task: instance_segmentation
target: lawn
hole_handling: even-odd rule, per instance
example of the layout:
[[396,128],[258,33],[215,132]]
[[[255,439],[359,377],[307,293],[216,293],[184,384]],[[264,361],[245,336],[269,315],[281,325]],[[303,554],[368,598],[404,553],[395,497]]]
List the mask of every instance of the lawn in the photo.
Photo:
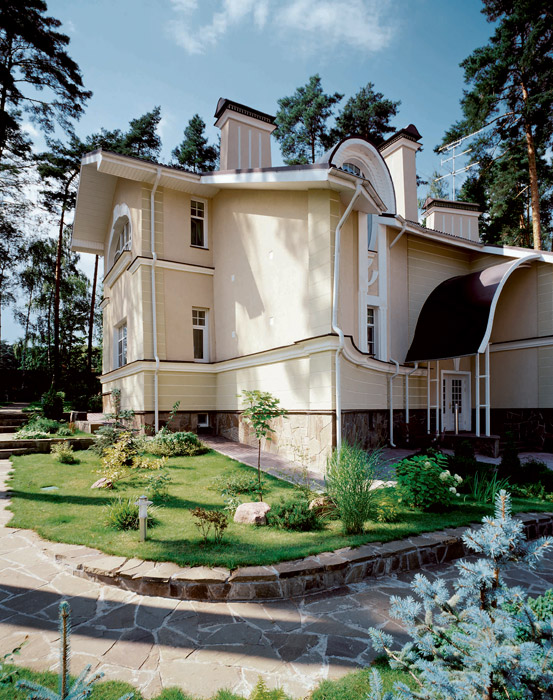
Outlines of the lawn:
[[[100,459],[90,451],[76,452],[81,463],[76,465],[61,465],[49,454],[13,456],[14,471],[9,483],[12,494],[11,510],[14,514],[9,526],[32,529],[48,540],[92,546],[110,554],[159,561],[171,561],[183,566],[222,566],[233,569],[239,566],[271,564],[349,546],[354,546],[373,541],[389,541],[424,532],[469,524],[492,512],[492,508],[477,504],[461,503],[458,509],[442,513],[424,513],[405,509],[400,511],[400,520],[392,525],[368,521],[364,535],[344,536],[339,521],[327,521],[321,531],[295,532],[230,523],[221,544],[203,543],[190,512],[193,508],[220,509],[225,505],[219,491],[208,488],[214,478],[224,473],[239,472],[255,474],[255,470],[213,451],[201,456],[171,458],[166,465],[173,479],[169,489],[169,497],[159,508],[157,526],[149,528],[147,541],[140,544],[138,532],[109,529],[105,524],[105,507],[111,500],[120,497],[138,497],[144,490],[142,482],[122,483],[113,491],[90,489],[91,484],[99,478]],[[291,495],[296,487],[265,474],[265,500],[270,504]],[[553,504],[535,500],[513,500],[514,511],[550,511]],[[57,486],[57,490],[41,490]]]

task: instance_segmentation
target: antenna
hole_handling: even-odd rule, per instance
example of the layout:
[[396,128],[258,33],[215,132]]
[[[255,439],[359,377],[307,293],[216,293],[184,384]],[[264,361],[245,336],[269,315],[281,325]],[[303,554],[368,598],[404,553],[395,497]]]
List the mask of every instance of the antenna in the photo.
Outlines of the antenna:
[[434,182],[437,182],[447,177],[452,176],[452,198],[454,201],[456,197],[455,176],[464,172],[477,165],[480,161],[475,162],[456,170],[455,165],[455,159],[472,152],[473,149],[470,147],[460,153],[455,152],[466,140],[475,136],[483,131],[490,125],[496,121],[513,115],[515,112],[509,112],[504,115],[501,115],[489,121],[476,131],[462,137],[439,148],[438,153],[453,153],[450,157],[441,160],[442,167],[447,163],[451,161],[452,167],[451,171],[440,177],[435,179]]

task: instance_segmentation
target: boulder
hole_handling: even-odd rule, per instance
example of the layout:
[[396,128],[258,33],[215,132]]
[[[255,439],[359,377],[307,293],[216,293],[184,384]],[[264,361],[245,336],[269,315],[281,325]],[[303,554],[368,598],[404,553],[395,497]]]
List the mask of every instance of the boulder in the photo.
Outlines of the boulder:
[[234,522],[247,524],[266,525],[266,514],[271,508],[266,502],[249,502],[239,505],[234,516]]
[[309,510],[313,510],[319,517],[329,516],[335,513],[337,509],[335,504],[327,495],[322,495],[312,500],[309,504]]
[[102,477],[94,483],[91,487],[92,488],[104,488],[109,489],[113,488],[113,484],[112,481],[105,477]]

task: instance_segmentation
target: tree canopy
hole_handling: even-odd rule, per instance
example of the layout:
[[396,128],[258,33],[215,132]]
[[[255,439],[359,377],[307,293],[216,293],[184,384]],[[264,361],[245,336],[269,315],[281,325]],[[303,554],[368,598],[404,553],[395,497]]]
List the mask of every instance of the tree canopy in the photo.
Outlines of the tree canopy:
[[337,118],[335,128],[330,131],[330,145],[346,137],[356,135],[378,144],[385,139],[386,135],[396,130],[390,124],[390,120],[397,115],[401,102],[388,99],[380,92],[376,92],[374,84],[370,82],[347,101]]
[[189,121],[184,131],[184,136],[183,140],[172,152],[172,156],[179,164],[196,172],[205,172],[214,170],[217,164],[218,156],[218,149],[214,146],[208,144],[208,140],[204,134],[206,125],[200,115],[195,114]]
[[[548,0],[483,0],[483,11],[488,21],[497,23],[494,32],[486,46],[478,48],[461,63],[468,87],[461,101],[463,117],[445,133],[444,144],[489,125],[486,131],[477,137],[472,162],[479,162],[477,173],[472,173],[462,195],[476,191],[475,179],[482,179],[485,192],[491,203],[496,202],[498,207],[492,207],[491,217],[508,214],[509,229],[518,228],[523,239],[525,229],[531,226],[533,247],[540,250],[543,241],[542,220],[545,211],[545,224],[549,224],[546,202],[551,196],[551,167],[545,156],[553,144],[553,7]],[[508,193],[508,205],[502,197],[501,192]]]
[[310,77],[307,84],[296,89],[293,95],[278,100],[279,108],[276,115],[276,122],[277,128],[274,134],[280,145],[284,161],[287,165],[313,163],[318,155],[327,147],[329,134],[327,122],[333,111],[333,107],[343,98],[343,94],[335,93],[331,95],[324,93],[320,76],[316,74]]

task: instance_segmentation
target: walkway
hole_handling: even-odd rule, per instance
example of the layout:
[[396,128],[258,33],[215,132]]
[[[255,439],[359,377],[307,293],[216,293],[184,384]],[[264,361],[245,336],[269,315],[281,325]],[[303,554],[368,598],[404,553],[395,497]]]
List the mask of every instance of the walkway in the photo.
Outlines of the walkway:
[[[72,672],[79,672],[86,663],[105,673],[108,679],[120,679],[134,684],[148,697],[158,694],[162,687],[179,686],[190,694],[207,697],[224,687],[247,696],[261,675],[271,687],[279,686],[295,698],[302,698],[323,679],[340,677],[357,667],[366,665],[374,656],[368,645],[367,627],[377,626],[397,635],[402,631],[387,615],[390,595],[407,595],[412,574],[386,577],[307,598],[271,603],[200,603],[143,596],[72,576],[45,552],[39,537],[32,532],[10,528],[6,487],[0,487],[0,657],[15,647],[28,635],[29,640],[16,662],[39,670],[56,669],[58,661],[57,608],[62,597],[70,603],[73,615]],[[536,595],[553,586],[553,555],[533,574],[512,567],[511,583],[528,585],[531,594]],[[449,580],[456,574],[452,565],[425,567],[427,576]],[[0,461],[0,485],[11,467],[10,461]],[[54,545],[61,553],[64,545]]]

